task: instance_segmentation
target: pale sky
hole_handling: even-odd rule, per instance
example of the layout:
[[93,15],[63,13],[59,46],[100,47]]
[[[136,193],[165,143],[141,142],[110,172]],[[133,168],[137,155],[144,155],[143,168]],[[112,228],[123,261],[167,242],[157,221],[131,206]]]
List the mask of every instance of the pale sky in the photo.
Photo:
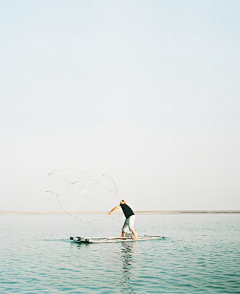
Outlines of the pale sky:
[[200,209],[223,210],[240,209],[240,1],[182,0],[168,1],[154,0],[68,1],[55,0],[15,1],[9,0],[0,2],[0,97],[1,101],[0,116],[0,210],[60,210],[59,204],[54,196],[48,193],[48,173],[55,169],[78,168],[95,176],[105,173],[111,175],[117,183],[119,197],[130,203],[135,210],[189,210]]

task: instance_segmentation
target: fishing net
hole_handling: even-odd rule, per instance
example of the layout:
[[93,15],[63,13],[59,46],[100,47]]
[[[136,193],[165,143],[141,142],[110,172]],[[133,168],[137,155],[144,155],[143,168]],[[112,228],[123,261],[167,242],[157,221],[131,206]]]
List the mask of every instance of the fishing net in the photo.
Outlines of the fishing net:
[[[94,179],[91,175],[76,168],[67,168],[51,171],[48,176],[49,184],[49,190],[47,191],[55,195],[56,199],[59,203],[59,205],[64,212],[78,219],[83,222],[89,222],[106,217],[106,213],[119,204],[118,190],[115,181],[111,176],[104,174],[97,179]],[[81,213],[86,213],[92,217],[86,221],[85,220]]]

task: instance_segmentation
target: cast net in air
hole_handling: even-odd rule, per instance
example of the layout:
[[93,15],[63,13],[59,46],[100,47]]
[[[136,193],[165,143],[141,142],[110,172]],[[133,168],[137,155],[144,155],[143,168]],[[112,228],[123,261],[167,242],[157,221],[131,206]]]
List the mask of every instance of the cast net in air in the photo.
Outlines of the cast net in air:
[[[106,213],[119,204],[118,190],[115,181],[111,176],[104,174],[97,179],[94,179],[91,175],[76,168],[67,168],[51,171],[48,176],[49,184],[49,190],[47,191],[55,195],[61,209],[68,214],[82,222],[87,223],[100,219],[106,216]],[[88,212],[88,219],[82,214]]]

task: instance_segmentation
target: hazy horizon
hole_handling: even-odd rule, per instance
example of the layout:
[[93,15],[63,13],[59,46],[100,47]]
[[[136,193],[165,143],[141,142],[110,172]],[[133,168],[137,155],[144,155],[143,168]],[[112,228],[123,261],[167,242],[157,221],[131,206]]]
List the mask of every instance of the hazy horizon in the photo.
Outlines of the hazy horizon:
[[137,210],[240,210],[240,130],[240,37],[240,1],[197,0],[143,1],[95,1],[27,0],[22,2],[5,1],[0,4],[1,26],[0,34],[2,42],[0,58],[1,65],[0,152],[0,210],[62,211],[55,195],[45,192],[49,189],[48,175],[53,169],[78,168],[96,178],[105,173],[111,175],[116,182],[119,198],[127,201]]

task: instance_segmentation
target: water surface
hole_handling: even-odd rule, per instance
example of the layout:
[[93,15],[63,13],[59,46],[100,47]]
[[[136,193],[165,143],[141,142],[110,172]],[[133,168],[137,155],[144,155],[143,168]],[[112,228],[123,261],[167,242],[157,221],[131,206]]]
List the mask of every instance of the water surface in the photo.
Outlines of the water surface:
[[[118,216],[115,220],[107,218],[88,224],[84,224],[68,216],[0,216],[0,259],[0,293],[240,293],[240,252],[239,248],[240,240],[239,230],[240,224],[240,214],[180,214],[178,215],[137,215],[136,222],[136,229],[139,235],[148,234],[165,236],[165,240],[101,244],[79,244],[73,243],[69,240],[69,236],[120,236],[123,218]],[[81,216],[87,219],[89,216]]]

